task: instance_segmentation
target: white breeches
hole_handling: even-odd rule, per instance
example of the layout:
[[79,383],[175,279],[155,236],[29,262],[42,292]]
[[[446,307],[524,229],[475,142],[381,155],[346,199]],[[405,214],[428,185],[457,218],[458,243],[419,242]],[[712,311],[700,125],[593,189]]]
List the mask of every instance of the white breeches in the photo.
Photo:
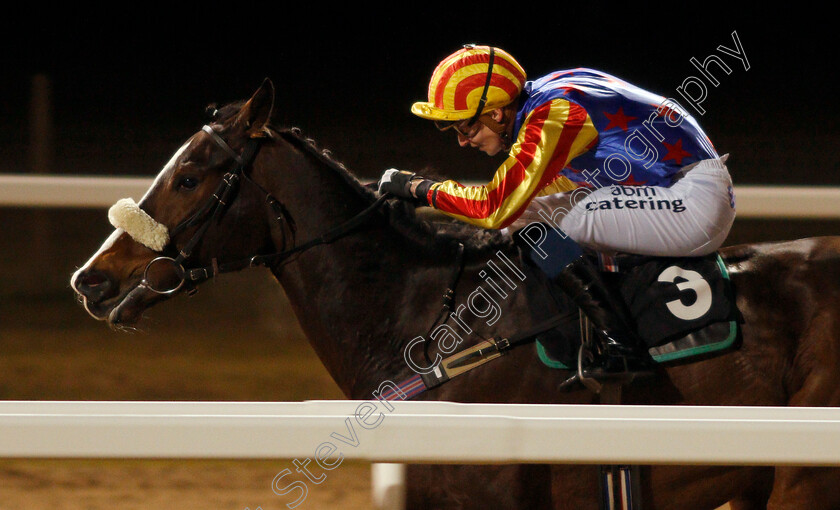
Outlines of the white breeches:
[[595,189],[580,189],[560,196],[542,197],[533,200],[529,209],[511,230],[519,228],[532,221],[538,221],[556,226],[579,244],[599,251],[661,256],[700,256],[714,252],[722,245],[729,232],[735,217],[734,193],[724,157],[714,160],[705,160],[684,168],[670,187],[648,186],[612,186]]

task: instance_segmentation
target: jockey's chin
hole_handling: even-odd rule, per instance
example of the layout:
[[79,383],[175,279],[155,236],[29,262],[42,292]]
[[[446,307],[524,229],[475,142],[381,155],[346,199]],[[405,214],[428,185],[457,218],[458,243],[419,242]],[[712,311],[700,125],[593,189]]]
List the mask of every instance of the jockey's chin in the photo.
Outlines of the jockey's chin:
[[498,144],[486,144],[479,147],[479,150],[485,153],[489,156],[495,156],[501,152],[504,148],[500,138]]
[[459,135],[459,143],[462,147],[469,146],[487,154],[489,156],[494,156],[500,153],[506,147],[500,135],[496,133],[486,126],[482,126],[482,128],[474,135],[469,138]]

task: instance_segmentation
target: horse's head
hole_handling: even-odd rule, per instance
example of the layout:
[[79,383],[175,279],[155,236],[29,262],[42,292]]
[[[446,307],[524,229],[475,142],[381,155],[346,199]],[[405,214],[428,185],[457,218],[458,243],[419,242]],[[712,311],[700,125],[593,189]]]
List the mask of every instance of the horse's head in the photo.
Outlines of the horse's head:
[[271,245],[270,228],[265,220],[264,196],[257,185],[245,183],[251,178],[239,179],[251,172],[259,141],[266,137],[273,116],[274,88],[267,79],[247,102],[226,106],[215,112],[211,123],[187,140],[163,168],[138,205],[129,199],[120,200],[108,213],[116,229],[87,263],[72,276],[71,285],[89,313],[98,320],[107,320],[111,326],[129,325],[137,322],[147,307],[191,286],[184,275],[191,268],[216,266],[217,261],[233,260],[258,253]]

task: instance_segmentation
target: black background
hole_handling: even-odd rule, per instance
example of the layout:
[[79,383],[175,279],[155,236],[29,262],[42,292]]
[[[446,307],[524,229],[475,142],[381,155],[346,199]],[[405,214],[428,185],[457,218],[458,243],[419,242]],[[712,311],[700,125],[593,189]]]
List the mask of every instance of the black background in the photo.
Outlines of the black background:
[[839,184],[836,151],[840,137],[836,115],[836,40],[819,12],[797,15],[763,6],[743,7],[701,5],[625,8],[571,4],[555,7],[525,5],[509,10],[479,5],[459,13],[432,5],[383,10],[364,5],[340,13],[323,4],[290,7],[286,4],[225,6],[195,5],[190,13],[75,10],[5,31],[0,144],[1,172],[27,172],[28,116],[32,75],[45,74],[50,81],[54,128],[54,173],[154,175],[183,140],[201,127],[205,105],[247,98],[267,76],[274,81],[287,126],[298,126],[359,175],[371,179],[390,166],[421,171],[431,166],[436,173],[463,179],[489,179],[499,161],[458,147],[451,136],[438,133],[430,124],[409,114],[411,102],[425,98],[430,73],[441,59],[467,42],[498,45],[515,55],[532,79],[556,69],[582,66],[598,68],[666,96],[679,98],[676,89],[687,76],[700,76],[688,60],[693,56],[702,61],[720,45],[735,48],[731,33],[736,30],[750,64],[748,72],[734,57],[722,56],[733,70],[729,76],[716,71],[721,85],[709,88],[705,115],[697,117],[721,153],[731,153],[730,169],[737,184]]

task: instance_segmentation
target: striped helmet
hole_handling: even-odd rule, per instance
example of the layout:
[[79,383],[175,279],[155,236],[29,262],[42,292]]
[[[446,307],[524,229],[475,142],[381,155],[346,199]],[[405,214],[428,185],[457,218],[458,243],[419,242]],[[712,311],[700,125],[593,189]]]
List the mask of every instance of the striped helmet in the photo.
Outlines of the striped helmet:
[[475,119],[482,114],[507,105],[517,97],[522,89],[526,79],[526,73],[516,60],[502,49],[485,46],[467,45],[461,49],[444,59],[434,71],[428,89],[429,102],[415,102],[411,109],[412,113],[422,118],[439,121],[456,121],[468,119]]

